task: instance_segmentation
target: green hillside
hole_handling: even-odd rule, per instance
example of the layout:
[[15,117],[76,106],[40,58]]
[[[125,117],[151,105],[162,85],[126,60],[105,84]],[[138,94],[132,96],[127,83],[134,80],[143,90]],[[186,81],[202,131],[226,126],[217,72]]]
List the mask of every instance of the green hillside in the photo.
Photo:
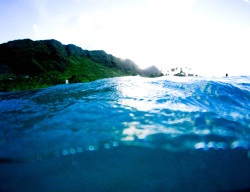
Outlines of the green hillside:
[[[65,80],[69,80],[70,83],[88,82],[104,78],[134,75],[140,74],[138,75],[150,76],[150,69],[144,74],[145,70],[141,70],[133,61],[127,59],[125,60],[115,57],[102,51],[88,51],[74,45],[64,45],[56,40],[49,40],[33,41],[29,39],[25,39],[23,40],[17,40],[8,42],[0,45],[0,92],[13,91],[32,89],[41,88],[65,83]],[[155,76],[161,75],[159,70],[154,69],[151,73]]]
[[128,74],[116,69],[111,69],[107,67],[100,64],[96,63],[89,59],[80,57],[72,56],[68,58],[67,68],[62,72],[58,72],[57,70],[53,70],[48,72],[44,72],[40,74],[32,76],[22,75],[17,76],[13,74],[9,74],[3,78],[0,82],[0,92],[13,91],[24,90],[31,89],[42,88],[51,86],[59,84],[64,84],[66,79],[68,79],[70,83],[88,82],[93,81],[99,79],[113,77],[124,76]]

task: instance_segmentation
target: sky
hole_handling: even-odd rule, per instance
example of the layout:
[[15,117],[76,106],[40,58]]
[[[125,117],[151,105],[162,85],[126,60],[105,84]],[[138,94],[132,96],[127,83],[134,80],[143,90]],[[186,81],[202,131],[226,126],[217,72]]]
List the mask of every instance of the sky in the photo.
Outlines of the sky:
[[192,69],[194,73],[201,75],[212,76],[223,76],[227,73],[232,76],[235,75],[250,75],[250,0],[0,0],[0,43],[4,43],[12,40],[28,38],[34,40],[51,39],[55,39],[65,44],[74,44],[88,50],[102,50],[117,57],[125,59],[131,59],[142,68],[144,68],[154,65],[165,72],[172,67],[187,67]]

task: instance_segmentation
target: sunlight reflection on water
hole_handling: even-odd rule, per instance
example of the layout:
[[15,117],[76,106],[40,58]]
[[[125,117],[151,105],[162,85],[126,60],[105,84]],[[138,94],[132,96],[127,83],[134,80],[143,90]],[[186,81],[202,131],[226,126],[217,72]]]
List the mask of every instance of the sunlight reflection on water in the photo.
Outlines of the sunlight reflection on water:
[[248,78],[244,78],[231,82],[223,79],[189,78],[176,78],[163,77],[159,78],[124,77],[106,79],[84,84],[75,84],[63,85],[32,91],[1,93],[0,110],[2,114],[0,124],[0,155],[19,156],[28,156],[36,154],[49,154],[53,153],[65,155],[72,155],[84,151],[94,151],[100,148],[110,149],[115,141],[121,145],[135,145],[147,147],[157,147],[172,151],[181,151],[189,149],[197,149],[208,150],[213,149],[240,148],[249,149],[250,132],[249,111],[249,105],[250,95],[248,90],[249,82]]
[[[118,81],[118,85],[117,89],[121,94],[119,102],[123,105],[132,107],[137,109],[141,111],[151,111],[157,109],[157,110],[161,109],[165,109],[178,110],[190,112],[195,111],[199,111],[200,109],[199,107],[185,104],[184,103],[176,102],[177,98],[181,98],[183,99],[191,95],[191,93],[186,94],[175,87],[167,84],[164,80],[159,80],[155,81],[155,82],[151,79],[136,77],[132,83],[130,81],[126,81],[125,82],[123,78],[120,83]],[[181,82],[188,82],[186,80]],[[182,78],[185,79],[187,78]]]

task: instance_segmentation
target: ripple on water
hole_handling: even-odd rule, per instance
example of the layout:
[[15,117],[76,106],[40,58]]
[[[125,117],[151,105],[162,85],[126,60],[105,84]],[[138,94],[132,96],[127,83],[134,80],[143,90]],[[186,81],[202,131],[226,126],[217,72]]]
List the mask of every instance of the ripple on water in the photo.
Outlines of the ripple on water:
[[99,80],[90,83],[62,85],[31,91],[0,93],[0,126],[1,130],[0,139],[0,150],[2,156],[26,156],[38,154],[53,154],[57,156],[73,155],[87,151],[92,152],[100,149],[108,149],[122,145],[132,145],[148,147],[157,147],[172,151],[195,150],[219,150],[243,148],[249,150],[250,130],[249,112],[250,108],[249,77],[225,79],[221,78],[176,78],[164,77],[160,78],[123,77]]

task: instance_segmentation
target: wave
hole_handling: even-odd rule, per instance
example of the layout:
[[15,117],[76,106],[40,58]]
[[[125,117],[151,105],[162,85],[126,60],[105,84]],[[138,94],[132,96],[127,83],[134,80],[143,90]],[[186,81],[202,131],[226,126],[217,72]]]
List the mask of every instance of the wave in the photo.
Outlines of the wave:
[[191,77],[187,78],[173,77],[150,78],[134,77],[122,77],[99,80],[89,83],[82,83],[56,86],[42,89],[17,92],[0,93],[0,157],[4,158],[15,157],[45,156],[50,154],[59,155],[65,155],[86,150],[95,150],[101,147],[107,148],[122,145],[140,146],[154,148],[160,148],[171,151],[222,149],[234,149],[239,147],[249,150],[250,132],[250,81],[250,77],[204,78]]

